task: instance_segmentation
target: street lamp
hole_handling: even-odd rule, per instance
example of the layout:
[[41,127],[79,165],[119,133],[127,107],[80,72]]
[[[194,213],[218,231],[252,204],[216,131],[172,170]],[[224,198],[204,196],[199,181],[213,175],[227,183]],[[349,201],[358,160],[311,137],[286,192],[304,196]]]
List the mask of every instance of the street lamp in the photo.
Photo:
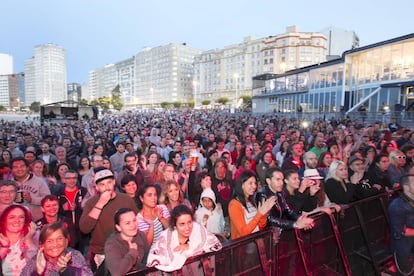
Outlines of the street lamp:
[[235,82],[235,108],[237,108],[238,102],[238,77],[239,77],[238,73],[234,73],[233,78],[234,76]]
[[151,86],[150,90],[151,92],[151,109],[153,109],[154,101],[154,90]]

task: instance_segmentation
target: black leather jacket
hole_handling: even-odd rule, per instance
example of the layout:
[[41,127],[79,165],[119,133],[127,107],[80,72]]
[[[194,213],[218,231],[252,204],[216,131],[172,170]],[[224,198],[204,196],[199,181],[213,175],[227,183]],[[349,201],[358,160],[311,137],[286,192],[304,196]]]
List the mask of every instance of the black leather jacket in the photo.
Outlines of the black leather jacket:
[[277,199],[275,204],[270,211],[267,216],[267,226],[273,226],[278,227],[284,230],[293,229],[293,225],[299,217],[299,214],[297,213],[288,205],[284,196],[282,193],[274,193],[270,190],[268,186],[266,185],[256,194],[256,198],[257,202],[261,202],[263,200],[275,195]]

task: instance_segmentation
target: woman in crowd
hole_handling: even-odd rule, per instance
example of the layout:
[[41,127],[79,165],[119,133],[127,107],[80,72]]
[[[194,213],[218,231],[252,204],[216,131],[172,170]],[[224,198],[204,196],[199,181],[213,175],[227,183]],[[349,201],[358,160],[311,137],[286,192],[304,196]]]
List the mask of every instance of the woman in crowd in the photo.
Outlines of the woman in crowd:
[[41,230],[45,225],[51,224],[55,222],[62,222],[66,229],[67,229],[70,236],[69,243],[72,248],[76,248],[80,238],[79,232],[76,231],[74,226],[71,220],[67,217],[59,214],[59,200],[57,196],[53,195],[46,195],[41,201],[41,209],[43,214],[42,218],[36,221],[37,228]]
[[32,257],[36,254],[37,248],[35,244],[34,237],[36,226],[31,220],[31,215],[27,208],[21,205],[17,205],[13,204],[6,208],[0,217],[0,254],[2,274],[0,275],[21,275],[22,270]]
[[393,151],[389,154],[389,158],[390,164],[388,168],[388,173],[391,184],[391,187],[395,189],[400,187],[400,177],[408,172],[406,171],[405,167],[406,163],[406,155],[401,151],[397,149]]
[[199,262],[192,263],[184,266],[187,258],[209,252],[221,250],[222,246],[220,242],[215,235],[209,232],[203,227],[194,221],[193,213],[190,208],[184,205],[178,205],[171,213],[171,223],[170,227],[161,233],[161,237],[152,245],[148,256],[147,264],[150,268],[154,266],[159,270],[169,272],[182,269],[183,275],[201,275]]
[[69,247],[69,234],[62,222],[56,222],[55,223],[49,224],[43,227],[39,236],[39,250],[36,256],[31,259],[24,268],[21,275],[73,275],[92,276],[93,274],[91,270],[88,266],[83,256],[80,252]]
[[232,163],[233,164],[237,165],[237,162],[241,157],[243,146],[242,142],[241,141],[237,141],[234,149],[231,153]]
[[262,152],[260,160],[256,167],[257,174],[261,185],[265,185],[265,175],[266,171],[268,168],[276,166],[276,164],[274,160],[273,161],[273,156],[271,151],[266,151]]
[[159,159],[160,158],[158,154],[159,153],[154,152],[150,152],[148,156],[148,162],[146,168],[145,167],[146,172],[152,176],[154,172],[155,165]]
[[164,205],[167,206],[168,210],[170,211],[179,205],[185,205],[189,207],[190,209],[192,208],[191,204],[188,200],[184,198],[184,195],[181,189],[180,190],[180,185],[174,180],[168,180],[165,185],[164,192],[163,190],[164,198]]
[[206,167],[206,171],[211,172],[215,166],[215,164],[218,158],[218,154],[216,150],[210,150],[207,154]]
[[266,216],[276,201],[275,197],[270,198],[256,206],[254,196],[257,190],[256,177],[254,173],[246,170],[245,172],[241,173],[235,184],[234,191],[234,198],[230,201],[228,209],[231,228],[231,238],[236,239],[258,231],[266,226],[267,221]]
[[244,157],[247,157],[250,162],[251,166],[250,168],[252,171],[256,173],[256,163],[254,159],[252,157],[252,149],[249,147],[243,147],[239,160],[237,161],[237,165],[239,169],[241,167],[242,159],[243,161]]
[[1,154],[1,161],[9,165],[10,165],[10,162],[12,158],[12,154],[10,150],[4,149]]
[[283,141],[280,147],[280,149],[276,154],[276,159],[279,167],[281,167],[283,163],[285,158],[288,151],[289,146],[289,142],[287,141]]
[[326,176],[328,172],[330,166],[333,161],[333,159],[331,153],[327,151],[326,151],[322,153],[321,154],[318,160],[317,169],[321,172],[323,172],[323,176]]
[[105,153],[104,155],[104,148],[102,144],[95,144],[93,147],[93,154],[100,155],[98,156],[104,157]]
[[79,159],[78,168],[77,170],[79,178],[79,182],[81,183],[81,180],[83,176],[90,172],[91,164],[90,159],[86,156],[84,156]]
[[377,152],[376,148],[372,145],[368,145],[362,149],[362,155],[365,161],[365,163],[364,167],[365,171],[368,171],[369,167],[374,163],[374,160],[377,154]]
[[342,160],[342,152],[341,152],[339,147],[337,143],[338,142],[333,141],[328,145],[327,152],[329,152],[330,153],[333,160]]
[[153,244],[158,238],[162,231],[169,226],[169,221],[170,215],[168,209],[165,205],[157,205],[157,199],[158,199],[156,187],[150,184],[141,186],[138,193],[139,203],[139,212],[137,215],[137,221],[139,230],[143,232],[146,236],[149,245]]
[[55,194],[60,190],[64,188],[64,185],[62,181],[63,181],[65,172],[70,168],[68,164],[66,163],[59,163],[56,169],[55,177],[55,181],[53,181],[49,187],[50,189],[51,194]]
[[388,174],[388,170],[389,164],[390,164],[388,155],[386,155],[378,154],[374,159],[373,163],[369,169],[368,168],[367,176],[370,181],[371,184],[377,184],[381,185],[383,189],[391,189],[392,187],[390,179]]
[[239,166],[234,175],[234,179],[236,182],[238,178],[242,172],[246,171],[250,171],[254,173],[253,169],[252,171],[252,166],[251,159],[247,156],[243,156]]
[[141,269],[146,266],[146,260],[149,250],[149,246],[145,234],[138,230],[136,216],[133,210],[128,208],[121,208],[115,213],[114,218],[115,232],[105,241],[105,260],[106,268],[108,269],[112,276],[119,276],[124,275],[128,272]]
[[298,213],[304,212],[309,212],[315,209],[317,205],[315,194],[319,191],[320,187],[312,180],[306,177],[301,181],[297,172],[297,171],[288,170],[284,172],[284,194],[286,198],[287,203],[292,207],[292,209]]
[[207,172],[203,171],[196,175],[195,171],[195,167],[194,166],[194,171],[192,167],[192,172],[190,173],[189,180],[189,199],[191,203],[195,208],[192,209],[196,209],[199,204],[200,200],[200,196],[203,190],[207,188],[211,188],[212,184],[211,175]]
[[346,165],[343,161],[335,160],[331,164],[327,175],[325,179],[325,189],[326,193],[331,201],[338,204],[348,204],[354,200],[354,186],[348,182],[348,170]]
[[129,196],[135,202],[138,207],[139,205],[139,201],[137,195],[138,186],[136,182],[136,176],[131,174],[126,174],[121,180],[120,186],[121,190]]
[[177,173],[181,168],[181,157],[180,153],[175,151],[171,151],[169,154],[169,158],[168,163],[173,165],[174,167],[174,169]]

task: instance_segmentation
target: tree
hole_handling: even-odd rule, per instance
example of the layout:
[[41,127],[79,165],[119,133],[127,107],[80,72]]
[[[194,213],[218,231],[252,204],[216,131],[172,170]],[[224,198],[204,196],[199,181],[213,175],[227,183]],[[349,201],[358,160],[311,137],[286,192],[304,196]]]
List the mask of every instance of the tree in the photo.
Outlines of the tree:
[[6,107],[2,105],[0,105],[0,111],[5,111],[6,109]]
[[188,107],[193,108],[194,108],[195,104],[194,100],[189,100],[187,103]]
[[205,106],[210,105],[211,101],[209,100],[203,100],[202,102],[202,106],[203,105]]
[[250,108],[252,105],[252,97],[250,96],[245,95],[240,97],[243,101],[243,104],[244,108]]
[[161,102],[160,104],[162,108],[165,108],[163,109],[170,107],[170,103],[168,102]]
[[174,109],[175,108],[180,108],[182,104],[181,103],[180,101],[177,101],[173,102]]
[[34,112],[39,112],[40,110],[40,102],[38,101],[36,101],[32,103],[31,104],[29,108],[29,109]]
[[223,105],[227,105],[225,104],[230,100],[226,97],[222,97],[218,99],[217,102]]
[[108,96],[104,96],[99,98],[98,99],[98,104],[101,108],[105,110],[109,110],[109,105],[111,105],[111,98],[107,97]]
[[87,100],[83,98],[83,99],[80,100],[80,105],[88,105],[88,101]]
[[121,97],[120,85],[119,84],[112,90],[111,97],[111,104],[112,104],[114,109],[118,110],[118,111],[122,109],[123,105],[123,103]]

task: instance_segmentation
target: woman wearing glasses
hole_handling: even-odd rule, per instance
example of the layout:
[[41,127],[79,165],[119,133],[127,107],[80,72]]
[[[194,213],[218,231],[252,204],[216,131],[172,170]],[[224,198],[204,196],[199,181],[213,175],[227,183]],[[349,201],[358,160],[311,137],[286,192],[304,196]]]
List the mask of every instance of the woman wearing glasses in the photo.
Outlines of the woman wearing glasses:
[[389,154],[389,158],[390,164],[388,168],[388,173],[392,187],[392,188],[396,188],[400,187],[400,177],[406,173],[405,164],[406,166],[406,157],[402,151],[398,150],[394,150]]

